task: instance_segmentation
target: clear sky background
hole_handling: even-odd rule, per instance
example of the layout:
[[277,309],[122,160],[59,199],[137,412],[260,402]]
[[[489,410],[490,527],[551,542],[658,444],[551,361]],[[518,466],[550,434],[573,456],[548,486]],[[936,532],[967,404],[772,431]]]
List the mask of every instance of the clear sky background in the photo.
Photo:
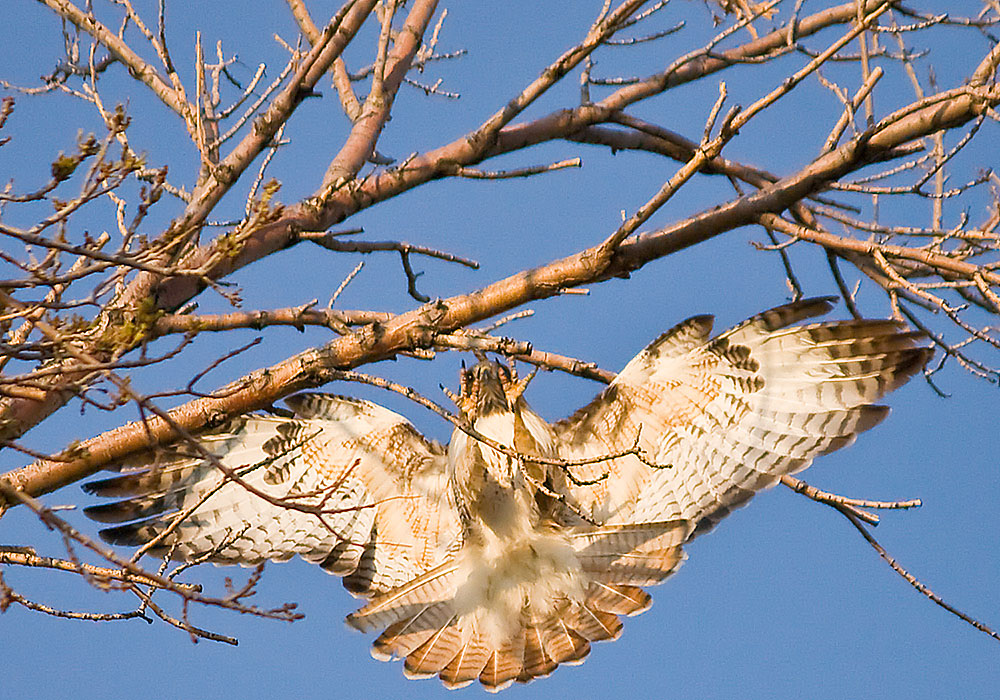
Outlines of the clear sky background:
[[[677,575],[655,590],[652,610],[628,621],[618,642],[598,644],[582,667],[560,667],[551,678],[507,690],[505,697],[642,698],[994,698],[1000,683],[1000,644],[931,604],[896,576],[838,513],[781,487],[761,495],[688,549],[689,560]],[[296,600],[306,619],[290,625],[197,608],[192,622],[240,639],[238,648],[190,638],[165,624],[71,622],[13,608],[0,616],[0,698],[211,698],[433,698],[446,696],[438,681],[406,681],[400,666],[370,659],[369,638],[348,629],[341,620],[356,604],[332,576],[296,560],[267,567],[256,602],[263,607]],[[821,459],[803,478],[818,487],[851,496],[882,499],[922,497],[925,505],[916,511],[887,513],[874,533],[898,560],[947,601],[1000,628],[1000,480],[997,476],[997,387],[952,366],[937,377],[951,398],[941,399],[919,378],[889,398],[894,414],[853,447]],[[633,213],[678,167],[661,158],[557,142],[487,164],[491,168],[510,168],[580,156],[585,167],[523,180],[434,182],[353,218],[368,240],[401,239],[477,258],[479,272],[421,258],[420,288],[433,298],[471,291],[519,270],[566,255],[604,239],[619,224],[621,209]],[[596,284],[588,296],[566,296],[533,304],[535,316],[509,325],[506,332],[546,350],[583,358],[616,371],[662,330],[695,313],[714,313],[719,330],[789,298],[778,256],[751,247],[767,239],[760,229],[741,229],[645,267],[630,280]],[[434,66],[425,79],[463,96],[455,102],[404,87],[378,150],[396,160],[459,137],[501,106],[582,35],[601,3],[586,0],[477,2],[450,2],[440,49],[469,51],[462,59]],[[261,61],[276,75],[286,56],[271,34],[294,44],[298,33],[284,2],[175,2],[168,6],[168,40],[187,80],[197,27],[209,48],[219,39],[242,59],[233,72],[247,81]],[[64,95],[21,97],[4,133],[14,140],[0,151],[0,176],[24,192],[48,180],[48,165],[59,150],[71,150],[78,130],[102,132],[92,108]],[[784,175],[816,155],[840,109],[813,79],[782,109],[760,116],[725,154]],[[328,298],[359,258],[299,246],[234,275],[247,309],[283,307]],[[327,80],[320,83],[324,98],[309,100],[296,113],[270,174],[284,182],[278,198],[289,203],[311,192],[348,129]],[[0,77],[19,85],[35,84],[61,57],[60,21],[37,2],[8,0],[0,14]],[[106,100],[124,102],[133,120],[131,141],[147,149],[150,165],[169,164],[171,181],[190,185],[195,164],[185,132],[173,115],[113,66],[106,79]],[[702,3],[676,0],[648,26],[650,32],[687,20],[688,29],[657,44],[599,54],[596,75],[645,74],[704,42],[709,15]],[[21,594],[68,609],[124,610],[125,596],[96,593],[75,576],[6,569],[4,576]],[[343,308],[411,309],[396,255],[366,257],[366,267],[337,303]],[[645,103],[636,113],[697,139],[718,90],[715,78]],[[272,329],[259,346],[209,375],[206,389],[327,340],[327,332]],[[968,31],[943,29],[929,47],[940,86],[953,87],[988,50],[986,39]],[[117,424],[121,418],[70,407],[29,435],[29,445],[48,452]],[[552,420],[568,415],[601,389],[587,380],[542,373],[527,394],[539,413]],[[429,363],[406,359],[365,368],[440,398],[439,382],[455,387],[459,355]],[[182,387],[194,366],[256,337],[249,331],[201,341],[184,360],[138,381],[142,390]],[[749,104],[805,60],[794,55],[774,66],[741,68],[724,74],[733,103]],[[661,226],[731,197],[726,181],[702,179],[657,214],[649,227]],[[60,555],[61,541],[21,508],[0,520],[0,543],[32,544],[45,554]],[[450,426],[402,399],[349,384],[326,389],[371,398],[408,416],[422,431],[446,441]],[[956,183],[1000,161],[1000,129],[988,122],[975,150],[959,160]],[[837,293],[820,255],[799,245],[791,251],[808,295]],[[875,104],[879,117],[913,98],[906,81],[892,74]],[[528,111],[529,118],[575,102],[575,78]],[[923,201],[883,211],[908,223],[926,224],[931,206]],[[246,571],[205,567],[191,574],[198,581],[241,580]],[[923,10],[976,13],[976,2],[913,2]],[[47,497],[51,504],[89,504],[76,485]],[[859,68],[849,63],[826,72],[854,90]],[[877,291],[864,287],[859,298],[872,315],[887,311]],[[226,311],[225,301],[208,292],[199,299],[202,313]],[[79,222],[94,233],[115,230],[112,217]],[[335,10],[331,2],[308,2],[319,24]],[[239,196],[225,202],[218,218],[240,215]],[[65,516],[89,534],[97,530],[80,512]],[[17,453],[4,451],[0,470],[21,466]],[[164,203],[149,230],[180,210]],[[823,48],[840,35],[835,28],[810,43]],[[945,224],[956,224],[963,205],[947,206]],[[983,199],[971,199],[972,221],[983,219]],[[135,4],[155,25],[155,3]],[[371,57],[348,54],[355,70]],[[460,696],[482,695],[474,686]]]

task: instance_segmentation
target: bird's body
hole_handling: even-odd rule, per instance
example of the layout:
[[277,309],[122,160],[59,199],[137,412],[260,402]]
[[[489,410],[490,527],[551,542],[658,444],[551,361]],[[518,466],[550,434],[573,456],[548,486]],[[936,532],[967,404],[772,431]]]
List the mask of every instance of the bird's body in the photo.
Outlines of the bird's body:
[[208,461],[167,450],[153,467],[91,484],[91,492],[127,499],[87,510],[92,517],[109,522],[138,521],[103,531],[111,542],[139,545],[161,534],[177,513],[190,513],[158,547],[182,559],[207,556],[218,562],[254,563],[298,554],[343,577],[348,590],[368,600],[347,622],[361,631],[383,630],[372,647],[377,659],[404,658],[404,671],[414,677],[437,675],[451,688],[478,680],[490,691],[551,673],[560,663],[581,663],[594,641],[618,637],[622,616],[644,612],[651,602],[643,587],[658,583],[675,571],[685,557],[681,546],[784,475],[807,467],[813,457],[846,445],[885,416],[887,409],[871,404],[920,369],[929,357],[920,336],[887,321],[847,321],[791,327],[793,323],[829,310],[828,299],[795,302],[762,314],[712,339],[710,317],[695,317],[670,330],[636,357],[595,401],[566,420],[551,426],[532,411],[522,395],[526,386],[502,363],[484,360],[463,374],[457,403],[465,423],[455,430],[447,450],[423,438],[402,417],[368,402],[321,394],[292,396],[293,419],[251,416],[204,442],[224,466],[222,474]]
[[[569,544],[562,535],[549,503],[539,502],[539,485],[545,481],[546,465],[514,458],[476,440],[460,429],[456,429],[449,444],[449,476],[463,527],[462,563],[469,569],[456,596],[461,615],[468,617],[490,646],[498,649],[519,625],[524,600],[548,607],[569,595],[579,599],[582,587],[578,564]],[[553,430],[518,397],[509,407],[503,394],[503,400],[473,412],[471,428],[501,445],[510,445],[520,455],[556,458]],[[481,363],[472,371],[498,388],[505,369],[496,363]]]

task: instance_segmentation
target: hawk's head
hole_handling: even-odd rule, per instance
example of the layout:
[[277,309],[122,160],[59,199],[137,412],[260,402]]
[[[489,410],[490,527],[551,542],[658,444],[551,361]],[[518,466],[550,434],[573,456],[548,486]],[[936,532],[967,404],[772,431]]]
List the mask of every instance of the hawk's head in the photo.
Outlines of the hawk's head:
[[468,420],[472,421],[496,413],[507,413],[513,411],[534,374],[519,380],[513,368],[499,362],[488,360],[484,358],[470,369],[462,368],[460,375],[460,395],[455,399],[458,407]]

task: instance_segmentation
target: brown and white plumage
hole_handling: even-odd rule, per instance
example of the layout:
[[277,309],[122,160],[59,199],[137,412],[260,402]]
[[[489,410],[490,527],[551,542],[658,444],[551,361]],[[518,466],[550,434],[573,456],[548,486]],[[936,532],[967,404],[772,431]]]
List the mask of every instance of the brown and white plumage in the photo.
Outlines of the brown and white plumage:
[[570,418],[551,427],[528,407],[522,395],[526,384],[502,364],[485,360],[463,374],[458,406],[475,431],[508,448],[510,456],[457,429],[447,450],[422,438],[404,418],[368,402],[314,393],[290,398],[294,418],[242,416],[224,433],[203,437],[203,446],[219,458],[223,471],[181,447],[161,451],[147,468],[87,485],[93,494],[126,498],[86,510],[91,517],[108,522],[132,522],[102,532],[110,542],[137,545],[157,537],[179,514],[188,514],[155,548],[184,560],[206,555],[221,563],[250,563],[299,555],[344,578],[347,588],[368,601],[347,620],[357,630],[381,631],[371,650],[376,659],[402,658],[407,677],[438,676],[448,688],[480,681],[489,691],[549,674],[560,664],[582,663],[594,641],[618,638],[624,616],[645,612],[652,600],[643,588],[661,582],[682,564],[682,545],[784,475],[806,468],[814,457],[850,444],[856,434],[877,424],[889,410],[872,404],[921,369],[929,354],[920,336],[888,321],[849,321],[792,325],[830,310],[830,299],[813,299],[777,307],[711,339],[711,317],[695,317],[667,332],[632,360],[601,395]]
[[922,368],[930,354],[920,333],[906,332],[898,323],[882,320],[834,321],[791,327],[795,323],[830,311],[830,298],[803,300],[764,312],[710,340],[712,317],[693,317],[664,334],[628,363],[612,384],[589,405],[555,427],[563,458],[572,459],[593,455],[596,446],[611,454],[637,444],[649,462],[670,468],[652,469],[633,456],[573,469],[576,479],[586,481],[607,472],[608,478],[591,487],[566,486],[576,504],[593,518],[607,523],[683,519],[705,531],[760,490],[775,484],[781,476],[805,469],[813,458],[852,443],[857,434],[878,424],[890,409],[872,404]]
[[[345,586],[354,594],[368,596],[395,588],[442,561],[448,548],[456,543],[461,530],[454,510],[449,505],[445,449],[421,437],[403,417],[367,401],[317,394],[302,394],[287,400],[296,417],[243,416],[223,433],[202,438],[204,446],[245,484],[278,503],[251,492],[181,445],[158,451],[149,468],[85,485],[86,490],[100,496],[128,496],[132,498],[86,509],[88,516],[103,522],[139,521],[102,531],[102,536],[111,543],[133,545],[147,542],[168,525],[175,514],[207,498],[154,553],[172,552],[177,559],[190,559],[211,551],[213,562],[255,564],[265,560],[286,560],[297,554],[344,578]],[[321,506],[325,513],[322,522],[316,515],[293,506]]]

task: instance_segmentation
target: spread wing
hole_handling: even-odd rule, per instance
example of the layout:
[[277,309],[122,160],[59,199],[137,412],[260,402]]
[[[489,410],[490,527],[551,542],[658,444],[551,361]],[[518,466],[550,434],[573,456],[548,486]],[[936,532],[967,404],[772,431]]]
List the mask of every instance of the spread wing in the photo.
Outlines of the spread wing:
[[799,301],[767,311],[710,340],[712,317],[693,317],[664,334],[633,359],[599,397],[555,428],[561,457],[570,460],[590,459],[639,447],[648,465],[633,455],[571,468],[579,482],[608,476],[592,486],[564,484],[579,509],[603,525],[683,520],[696,523],[698,533],[711,528],[721,518],[784,475],[807,468],[813,458],[850,444],[858,433],[874,426],[886,416],[889,408],[872,404],[920,370],[930,355],[921,334],[909,332],[895,322],[879,320],[840,321],[789,327],[798,322],[830,311],[832,299],[824,298]]
[[204,556],[218,563],[254,564],[266,559],[286,560],[297,554],[342,577],[350,592],[371,597],[410,580],[440,563],[459,535],[458,518],[447,487],[446,455],[441,445],[425,440],[403,417],[367,401],[322,394],[302,394],[288,399],[294,418],[245,416],[232,423],[225,432],[201,438],[203,447],[218,458],[222,471],[187,445],[161,449],[143,469],[124,468],[122,475],[84,485],[95,495],[125,498],[119,501],[86,508],[87,515],[99,521],[126,524],[101,531],[102,538],[114,544],[142,545],[159,536],[180,516],[180,524],[157,543],[153,551],[186,560]]

